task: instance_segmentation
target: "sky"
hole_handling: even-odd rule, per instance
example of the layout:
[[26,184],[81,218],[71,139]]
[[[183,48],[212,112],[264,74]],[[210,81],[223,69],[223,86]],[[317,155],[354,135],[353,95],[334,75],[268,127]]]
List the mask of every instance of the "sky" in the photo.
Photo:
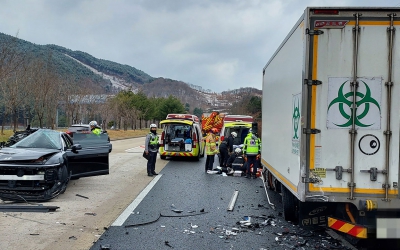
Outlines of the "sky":
[[218,92],[246,87],[262,88],[262,69],[303,13],[306,7],[325,6],[359,6],[400,7],[400,0],[248,0],[0,0],[0,32],[40,45],[55,44],[69,49],[82,51],[90,54],[94,57],[132,66],[154,77],[162,77],[180,81],[199,86],[206,90]]

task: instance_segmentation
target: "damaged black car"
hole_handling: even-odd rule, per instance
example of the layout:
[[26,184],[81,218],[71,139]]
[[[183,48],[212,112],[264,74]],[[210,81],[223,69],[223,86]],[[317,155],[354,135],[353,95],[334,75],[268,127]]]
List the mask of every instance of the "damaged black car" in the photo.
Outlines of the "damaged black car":
[[0,199],[14,201],[47,201],[56,197],[65,192],[69,180],[85,177],[109,174],[109,154],[111,146],[107,134],[96,135],[94,134],[84,134],[73,140],[67,133],[48,129],[38,129],[13,145],[0,149]]

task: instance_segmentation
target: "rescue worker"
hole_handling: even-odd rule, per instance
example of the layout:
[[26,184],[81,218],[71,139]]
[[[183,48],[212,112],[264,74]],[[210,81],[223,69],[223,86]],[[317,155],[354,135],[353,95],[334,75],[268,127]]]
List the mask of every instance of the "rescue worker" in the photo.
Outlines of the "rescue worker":
[[148,155],[147,160],[148,158],[147,167],[147,172],[148,176],[158,175],[155,171],[155,167],[158,149],[159,147],[159,142],[158,144],[159,139],[157,133],[157,125],[155,124],[151,124],[150,127],[150,131],[145,140],[145,154],[147,154]]
[[232,132],[229,136],[222,141],[219,147],[219,162],[221,167],[226,167],[226,164],[229,157],[233,152],[233,148],[234,138],[238,137],[236,132]]
[[261,153],[261,142],[259,138],[254,134],[252,133],[252,129],[250,129],[249,132],[244,140],[244,154],[246,155],[247,161],[247,169],[246,178],[250,178],[250,171],[251,167],[253,167],[253,171],[252,176],[253,179],[256,179],[257,170],[258,166],[257,156]]
[[242,171],[242,173],[246,173],[247,168],[246,168],[245,164],[245,160],[242,153],[242,151],[239,147],[235,149],[235,153],[230,156],[227,162],[228,174],[233,174],[234,171]]
[[207,156],[206,160],[205,171],[206,172],[213,169],[214,159],[215,161],[215,155],[218,154],[218,150],[216,144],[216,133],[219,131],[215,128],[212,128],[209,132],[205,139],[206,145],[205,151]]
[[91,121],[89,124],[91,132],[96,135],[100,135],[102,133],[101,129],[98,125],[96,121]]

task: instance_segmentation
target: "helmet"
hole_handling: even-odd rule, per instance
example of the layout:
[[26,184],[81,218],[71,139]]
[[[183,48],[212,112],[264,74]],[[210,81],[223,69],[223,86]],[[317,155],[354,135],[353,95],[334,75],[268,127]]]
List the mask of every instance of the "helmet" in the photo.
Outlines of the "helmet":
[[231,134],[235,139],[237,137],[237,133],[236,132],[232,132]]
[[89,126],[97,126],[97,122],[95,121],[91,121],[89,124]]
[[151,124],[150,127],[150,129],[155,128],[157,128],[157,125],[155,124]]
[[212,128],[210,131],[215,134],[219,132],[218,131],[216,128]]
[[235,151],[235,153],[240,154],[242,150],[240,148],[236,148]]
[[253,129],[252,131],[252,128],[250,128],[248,133],[252,133]]

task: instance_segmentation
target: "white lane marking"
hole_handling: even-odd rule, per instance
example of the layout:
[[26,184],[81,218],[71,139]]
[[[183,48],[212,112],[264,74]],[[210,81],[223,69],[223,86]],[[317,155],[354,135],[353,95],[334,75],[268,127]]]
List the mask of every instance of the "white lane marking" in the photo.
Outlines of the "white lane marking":
[[160,174],[156,176],[146,187],[136,198],[120,215],[111,225],[112,226],[121,226],[136,208],[140,203],[146,196],[149,192],[162,176],[161,174]]
[[145,147],[146,146],[143,145],[139,146],[131,148],[125,150],[125,152],[141,152],[141,149],[142,151]]

